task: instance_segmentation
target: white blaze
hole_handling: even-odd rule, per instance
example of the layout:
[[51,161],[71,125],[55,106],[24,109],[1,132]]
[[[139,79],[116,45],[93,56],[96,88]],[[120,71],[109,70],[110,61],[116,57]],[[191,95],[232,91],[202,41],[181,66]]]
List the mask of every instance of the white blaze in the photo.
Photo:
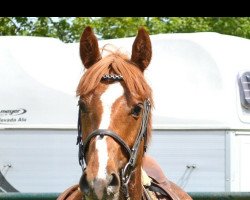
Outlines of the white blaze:
[[[103,109],[103,111],[100,124],[99,129],[108,129],[110,123],[111,111],[112,106],[115,101],[122,95],[124,91],[123,88],[119,82],[112,84],[110,84],[107,90],[102,94],[101,98]],[[106,179],[106,177],[107,173],[106,168],[108,160],[108,151],[107,147],[106,136],[102,138],[101,139],[99,135],[96,139],[96,148],[98,152],[98,159],[99,167],[97,177],[101,179]]]
[[108,158],[107,144],[106,140],[106,136],[105,136],[102,138],[101,139],[99,135],[96,140],[96,148],[98,152],[98,160],[99,166],[98,171],[97,178],[104,179],[106,179],[106,175],[107,173],[106,169]]
[[103,108],[103,112],[100,127],[99,125],[99,129],[107,129],[110,123],[111,109],[112,106],[115,101],[122,95],[124,91],[123,88],[119,82],[109,85],[108,89],[102,94],[101,99]]

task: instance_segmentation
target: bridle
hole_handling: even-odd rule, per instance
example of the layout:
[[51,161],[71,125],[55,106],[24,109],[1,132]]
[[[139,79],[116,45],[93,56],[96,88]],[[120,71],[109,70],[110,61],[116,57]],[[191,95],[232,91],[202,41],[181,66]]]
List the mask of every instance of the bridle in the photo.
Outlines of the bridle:
[[[145,99],[143,103],[143,109],[141,125],[135,141],[131,149],[121,137],[116,133],[110,130],[104,129],[99,129],[95,130],[86,137],[83,142],[82,138],[82,134],[81,113],[81,109],[79,105],[78,120],[78,126],[77,124],[78,129],[77,144],[79,147],[79,154],[78,152],[79,163],[83,170],[85,170],[87,165],[85,156],[88,149],[89,144],[91,140],[97,136],[99,136],[102,138],[105,136],[111,137],[113,139],[119,144],[126,153],[128,157],[128,161],[125,166],[121,171],[121,183],[125,193],[127,199],[129,199],[128,183],[129,183],[132,173],[135,168],[135,165],[137,160],[139,147],[144,138],[144,152],[146,152],[147,146],[147,129],[148,121],[151,105],[149,99]],[[121,75],[111,74],[107,74],[102,77],[102,79],[100,80],[119,81],[123,80],[123,77]]]

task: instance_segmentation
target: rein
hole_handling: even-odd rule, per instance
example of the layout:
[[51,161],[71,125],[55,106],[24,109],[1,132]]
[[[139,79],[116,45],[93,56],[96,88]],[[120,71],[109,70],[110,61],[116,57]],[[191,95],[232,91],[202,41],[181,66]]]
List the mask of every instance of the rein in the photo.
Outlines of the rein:
[[[90,141],[97,136],[100,136],[102,139],[104,136],[108,136],[114,139],[122,148],[126,153],[128,157],[128,161],[124,167],[121,172],[121,184],[124,189],[127,200],[129,197],[128,184],[132,174],[132,172],[135,168],[135,165],[137,160],[139,147],[144,138],[144,152],[146,152],[147,146],[147,127],[149,115],[150,110],[151,106],[149,99],[145,99],[143,103],[143,109],[141,125],[135,141],[131,149],[121,137],[116,133],[110,130],[106,129],[98,129],[89,134],[83,142],[82,137],[82,133],[81,114],[81,110],[79,105],[78,120],[78,126],[77,124],[78,130],[77,143],[76,143],[79,147],[78,157],[79,161],[79,165],[82,167],[83,171],[85,170],[87,165],[85,157]],[[124,79],[121,75],[107,74],[103,76],[101,80],[106,80],[119,81]]]

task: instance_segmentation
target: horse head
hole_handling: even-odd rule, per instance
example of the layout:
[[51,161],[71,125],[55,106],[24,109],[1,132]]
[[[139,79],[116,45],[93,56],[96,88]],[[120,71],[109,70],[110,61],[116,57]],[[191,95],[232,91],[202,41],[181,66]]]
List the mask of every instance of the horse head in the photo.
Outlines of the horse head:
[[77,89],[77,94],[79,97],[79,123],[78,121],[80,162],[83,166],[83,174],[80,180],[80,187],[86,199],[125,199],[129,196],[132,199],[136,200],[141,199],[141,172],[142,158],[151,134],[151,114],[152,94],[151,90],[144,77],[144,70],[148,67],[152,55],[150,37],[143,27],[139,30],[132,47],[132,53],[131,58],[118,51],[112,52],[108,55],[102,58],[99,48],[97,39],[90,27],[86,27],[82,35],[80,41],[80,56],[86,71],[80,80]]

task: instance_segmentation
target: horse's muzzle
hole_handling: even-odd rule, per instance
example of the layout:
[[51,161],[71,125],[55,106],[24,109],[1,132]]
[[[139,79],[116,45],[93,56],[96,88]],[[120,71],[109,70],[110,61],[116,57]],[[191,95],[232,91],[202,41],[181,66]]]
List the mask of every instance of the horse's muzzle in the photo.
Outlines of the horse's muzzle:
[[118,199],[119,193],[120,183],[120,179],[117,173],[112,173],[109,175],[107,175],[106,179],[96,178],[95,178],[92,180],[88,180],[86,172],[84,172],[80,179],[80,181],[79,183],[81,191],[83,192],[85,196],[89,197],[91,199],[96,199],[100,200],[105,199]]

